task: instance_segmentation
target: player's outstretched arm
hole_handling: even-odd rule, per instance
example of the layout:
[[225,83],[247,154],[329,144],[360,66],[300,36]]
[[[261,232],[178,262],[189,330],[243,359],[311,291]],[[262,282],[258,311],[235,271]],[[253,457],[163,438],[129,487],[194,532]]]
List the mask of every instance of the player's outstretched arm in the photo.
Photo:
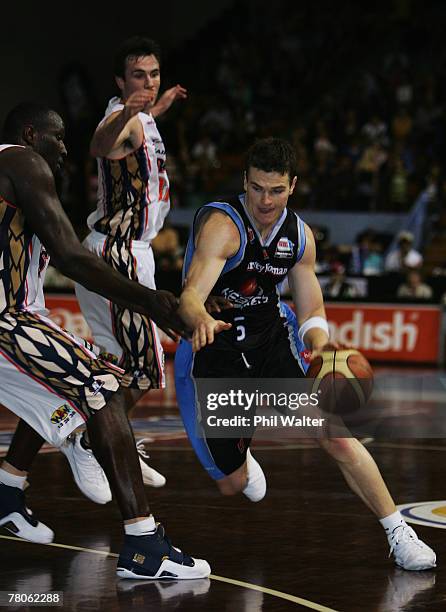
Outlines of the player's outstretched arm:
[[178,84],[177,85],[167,90],[161,95],[159,99],[156,103],[151,109],[151,113],[153,117],[157,117],[161,115],[167,111],[176,100],[183,99],[187,98],[187,90],[183,87]]
[[309,226],[305,225],[306,239],[306,247],[302,258],[288,273],[289,284],[296,310],[300,331],[304,330],[302,338],[306,346],[314,352],[322,349],[328,342],[328,328],[326,322],[326,316],[321,289],[314,269],[316,252],[314,238]]
[[116,159],[122,157],[141,146],[144,137],[142,125],[138,118],[138,113],[142,112],[147,103],[151,101],[151,94],[144,90],[135,92],[127,99],[123,109],[108,116],[97,128],[93,136],[90,146],[90,152],[93,157],[105,157],[111,159]]
[[155,291],[127,279],[81,245],[68,218],[62,208],[56,192],[53,175],[45,159],[27,147],[15,154],[14,164],[10,175],[16,196],[15,203],[23,212],[27,223],[31,229],[39,238],[47,250],[55,265],[63,274],[83,285],[88,289],[104,296],[122,306],[149,316],[163,329],[170,329],[183,334],[184,326],[176,313],[177,301],[174,295],[166,291]]
[[204,305],[206,300],[219,277],[227,260],[238,251],[240,244],[240,237],[237,227],[226,214],[217,211],[209,214],[204,218],[198,230],[196,240],[196,249],[188,272],[183,291],[180,298],[180,306],[178,312],[188,328],[193,330],[192,341],[192,347],[194,351],[198,351],[207,344],[211,344],[214,340],[215,334],[230,328],[230,324],[215,319],[208,314]]

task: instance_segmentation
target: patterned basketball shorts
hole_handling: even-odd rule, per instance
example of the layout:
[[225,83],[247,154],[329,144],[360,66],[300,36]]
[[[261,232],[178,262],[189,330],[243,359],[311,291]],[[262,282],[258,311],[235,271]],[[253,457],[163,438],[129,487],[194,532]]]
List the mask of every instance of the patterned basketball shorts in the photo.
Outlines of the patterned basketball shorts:
[[114,393],[119,390],[123,373],[121,369],[97,357],[83,342],[56,325],[50,319],[28,311],[0,314],[0,403],[22,418],[52,445],[59,446],[70,433],[104,406]]
[[[121,386],[145,390],[165,387],[164,364],[164,356],[156,325],[147,317],[116,305],[105,298],[76,284],[75,288],[77,298],[83,314],[92,331],[95,344],[99,346],[107,360],[111,360],[125,370]],[[153,253],[149,243],[133,240],[130,243],[92,231],[84,242],[84,246],[103,259],[108,264],[127,278],[138,282],[147,287],[155,289],[154,273],[155,269]]]

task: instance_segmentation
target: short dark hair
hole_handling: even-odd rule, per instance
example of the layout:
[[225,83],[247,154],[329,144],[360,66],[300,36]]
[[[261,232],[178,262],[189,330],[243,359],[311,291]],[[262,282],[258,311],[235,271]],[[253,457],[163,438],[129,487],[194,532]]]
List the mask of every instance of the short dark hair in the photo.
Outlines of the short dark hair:
[[265,172],[276,172],[282,175],[288,174],[290,182],[297,173],[297,162],[295,152],[290,143],[283,139],[271,137],[257,140],[248,150],[246,155],[245,170],[247,175],[249,168],[254,167]]
[[51,115],[56,114],[54,110],[43,104],[31,102],[23,102],[13,108],[8,114],[4,122],[2,136],[3,142],[10,144],[16,144],[21,141],[24,127],[28,125],[32,125],[39,130],[45,129],[50,123]]
[[161,62],[161,53],[159,45],[153,40],[149,38],[141,36],[134,36],[122,42],[116,53],[114,64],[114,74],[119,77],[124,78],[125,74],[126,61],[129,57],[133,57],[137,58],[145,56],[154,55],[160,64]]

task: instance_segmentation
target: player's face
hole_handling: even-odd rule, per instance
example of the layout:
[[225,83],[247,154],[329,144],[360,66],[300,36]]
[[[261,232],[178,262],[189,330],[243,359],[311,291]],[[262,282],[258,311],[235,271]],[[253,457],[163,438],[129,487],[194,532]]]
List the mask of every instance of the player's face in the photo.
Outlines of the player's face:
[[160,86],[160,71],[159,62],[153,54],[148,56],[135,57],[131,56],[126,59],[125,75],[124,79],[117,77],[116,81],[121,91],[121,96],[124,101],[134,92],[144,90],[149,91],[152,95],[148,108],[152,107],[155,103],[157,98]]
[[246,202],[248,210],[256,222],[259,229],[266,230],[274,226],[280,217],[287,204],[289,196],[293,193],[296,181],[296,176],[291,181],[288,174],[283,175],[277,172],[266,172],[254,167],[250,167],[244,181],[244,188],[246,192]]
[[44,129],[36,130],[33,148],[38,153],[46,160],[52,171],[56,175],[62,169],[67,152],[64,142],[65,133],[65,129],[63,121],[57,113],[50,113],[47,125]]

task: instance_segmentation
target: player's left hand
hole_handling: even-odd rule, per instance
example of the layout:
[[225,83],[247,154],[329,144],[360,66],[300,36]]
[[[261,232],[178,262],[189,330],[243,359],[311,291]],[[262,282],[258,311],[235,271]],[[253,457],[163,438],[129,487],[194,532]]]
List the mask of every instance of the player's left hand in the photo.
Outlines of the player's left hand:
[[335,341],[331,341],[320,347],[315,347],[311,350],[311,354],[309,360],[312,361],[323,352],[325,351],[340,350],[344,350],[353,348],[349,346]]
[[179,99],[183,99],[187,98],[187,90],[183,87],[178,84],[177,85],[167,90],[161,95],[159,99],[156,103],[151,110],[151,114],[155,117],[160,115],[164,113],[169,109],[173,102]]
[[193,332],[192,339],[192,346],[193,352],[196,352],[205,346],[214,342],[215,334],[228,330],[233,326],[230,323],[214,319],[209,316],[197,325]]

